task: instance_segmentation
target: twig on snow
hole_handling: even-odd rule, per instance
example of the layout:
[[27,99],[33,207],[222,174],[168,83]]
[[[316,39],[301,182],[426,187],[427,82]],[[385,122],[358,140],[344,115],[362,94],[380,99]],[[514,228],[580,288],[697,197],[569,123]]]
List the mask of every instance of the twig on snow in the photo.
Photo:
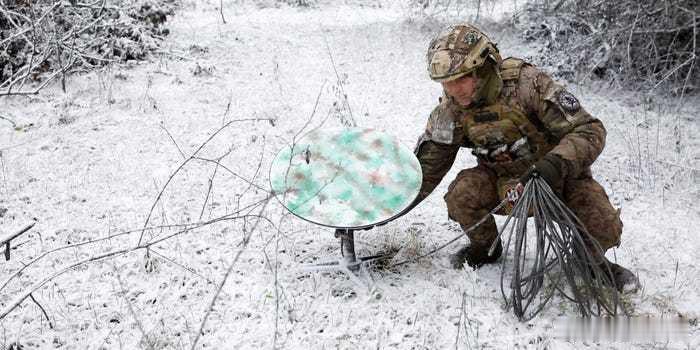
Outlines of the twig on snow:
[[214,284],[214,281],[201,274],[194,269],[183,264],[177,262],[173,259],[166,256],[162,253],[158,252],[156,249],[152,248],[149,250],[155,255],[170,263],[175,266],[180,268],[196,276],[201,278],[210,284]]
[[40,308],[40,309],[48,322],[51,329],[54,329],[54,326],[47,313],[43,307],[34,297],[30,292],[29,298]]
[[336,67],[329,43],[325,34],[323,37],[330,60],[336,77],[336,81],[342,95],[343,104],[347,109],[350,116],[350,120],[349,121],[351,126],[355,127],[357,124],[355,120],[348,100],[348,96],[344,88],[344,86]]
[[[259,220],[265,221],[274,226],[270,220],[265,217],[257,215],[252,215],[234,216],[226,215],[197,225],[187,226],[182,230],[154,241],[141,245],[107,252],[78,261],[52,274],[28,288],[24,289],[23,293],[7,304],[5,308],[0,311],[0,320],[4,319],[9,313],[20,305],[29,295],[57,277],[77,268],[95,262],[100,261],[144,249],[149,249],[153,246],[174,237],[213,223],[225,220],[230,220],[243,219],[249,217],[254,217]],[[65,246],[43,254],[30,263],[34,263],[51,252],[70,248],[74,248],[79,245],[71,245],[73,246]],[[15,278],[30,264],[26,264],[17,272],[6,281],[0,289],[1,290],[14,278]],[[262,203],[265,204],[272,198],[269,196],[253,206],[258,206]],[[141,232],[141,229],[129,232],[134,233]],[[97,242],[95,241],[89,242],[85,242],[80,245]],[[118,235],[124,235],[128,233],[122,233]],[[109,238],[99,239],[104,240]],[[238,255],[243,251],[241,250]]]
[[457,332],[455,342],[455,350],[458,350],[459,347],[458,347],[462,322],[462,317],[464,316],[465,310],[464,312],[465,304],[466,293],[463,293],[460,308],[460,313],[458,322],[457,327]]
[[227,22],[224,15],[223,8],[223,0],[220,0],[220,4],[219,9],[220,14],[223,24],[227,24]]
[[228,267],[209,305],[203,318],[192,345],[191,349],[194,350],[203,331],[207,321],[222,290],[229,276],[241,255],[246,248],[252,234],[254,232],[261,220],[260,219],[271,197],[269,197],[264,203],[259,213],[260,216],[258,218],[251,229],[244,237],[243,244],[242,243],[243,248],[238,251],[233,260]]
[[215,159],[211,159],[198,157],[195,157],[192,159],[204,162],[213,163],[233,176],[245,182],[259,190],[266,192],[270,191],[266,188],[261,186],[254,183],[253,180],[248,179],[231,170],[231,169],[224,165],[219,161]]
[[136,313],[132,304],[127,295],[128,290],[125,288],[119,272],[115,264],[112,264],[112,267],[119,285],[120,289],[120,293],[127,305],[129,311],[132,317],[136,323],[139,330],[142,335],[142,338],[145,342],[149,349],[154,349],[153,343],[143,327],[143,324]]
[[217,174],[219,167],[220,163],[218,162],[217,162],[212,175],[208,180],[208,186],[207,191],[200,213],[199,220],[201,220],[203,216],[205,209],[210,197],[212,190],[213,186],[213,182]]
[[3,237],[0,236],[0,247],[5,246],[5,260],[9,260],[10,258],[10,242],[15,238],[28,231],[35,226],[36,222],[37,221],[35,221],[30,224],[26,226],[22,229],[15,233],[6,235]]
[[236,119],[228,122],[218,129],[211,135],[193,152],[191,156],[182,162],[174,172],[169,177],[154,201],[144,223],[144,226],[138,241],[138,246],[142,242],[144,233],[153,213],[153,211],[170,183],[174,178],[191,160],[198,159],[197,155],[208,143],[222,131],[234,123],[246,121],[258,121],[265,120],[269,121],[272,119],[266,118],[245,118],[243,119]]
[[1,115],[0,114],[0,119],[3,120],[5,120],[11,124],[13,128],[16,128],[17,126],[16,122],[14,120],[7,118],[9,117],[5,117]]
[[161,120],[161,122],[159,125],[160,127],[167,135],[176,148],[183,159],[186,159],[186,157],[184,153],[179,145],[175,140],[171,133],[169,131],[165,126],[163,122]]
[[0,320],[4,319],[9,313],[17,307],[34,292],[50,281],[59,276],[78,267],[85,265],[89,263],[106,259],[115,256],[125,254],[134,250],[130,248],[110,252],[86,259],[74,263],[50,275],[39,282],[24,290],[23,293],[7,304],[7,305],[4,309],[0,310]]

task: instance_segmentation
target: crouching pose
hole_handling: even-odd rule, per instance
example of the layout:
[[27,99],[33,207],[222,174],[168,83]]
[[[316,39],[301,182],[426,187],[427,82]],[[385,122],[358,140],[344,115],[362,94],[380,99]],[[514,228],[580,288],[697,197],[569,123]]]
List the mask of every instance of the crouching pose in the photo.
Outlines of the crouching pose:
[[[416,204],[431,193],[451,167],[460,148],[468,147],[477,158],[478,166],[461,171],[451,183],[445,196],[449,218],[459,223],[463,229],[470,227],[496,207],[510,190],[526,183],[535,172],[545,180],[582,222],[603,251],[620,244],[622,225],[618,210],[614,209],[601,185],[592,178],[590,167],[604,148],[606,131],[601,121],[590,115],[580,104],[577,98],[539,69],[518,58],[501,58],[495,44],[480,30],[470,25],[458,25],[450,28],[432,41],[427,54],[428,69],[431,79],[441,83],[444,94],[428,119],[426,130],[417,143],[416,153],[423,170],[423,182]],[[461,268],[465,263],[474,268],[497,261],[503,251],[500,242],[492,256],[487,253],[497,234],[495,219],[491,215],[484,223],[468,233],[469,243],[451,257],[454,268]],[[599,264],[608,264],[618,288],[622,290],[637,284],[635,275],[621,266],[610,262],[603,256],[595,256]],[[507,214],[507,207],[497,214]]]

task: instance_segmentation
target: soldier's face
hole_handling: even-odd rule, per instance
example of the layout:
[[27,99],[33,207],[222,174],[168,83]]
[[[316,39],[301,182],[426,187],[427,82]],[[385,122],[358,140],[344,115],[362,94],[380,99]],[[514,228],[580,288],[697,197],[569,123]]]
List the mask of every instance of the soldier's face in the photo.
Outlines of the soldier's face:
[[472,103],[472,99],[476,90],[478,78],[470,74],[469,74],[455,80],[446,82],[441,82],[445,92],[450,96],[458,103],[462,106],[467,107]]

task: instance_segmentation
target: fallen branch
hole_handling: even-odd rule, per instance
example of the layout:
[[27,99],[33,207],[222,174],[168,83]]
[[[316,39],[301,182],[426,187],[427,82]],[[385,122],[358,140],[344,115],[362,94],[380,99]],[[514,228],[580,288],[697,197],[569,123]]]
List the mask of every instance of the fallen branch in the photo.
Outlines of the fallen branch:
[[[196,229],[215,223],[228,220],[243,220],[249,218],[256,218],[256,223],[264,221],[275,227],[274,223],[267,218],[259,215],[253,215],[249,214],[237,216],[231,216],[231,213],[223,216],[189,227],[157,240],[133,247],[107,252],[78,261],[58,271],[27,289],[24,289],[22,294],[14,299],[7,307],[0,312],[0,320],[4,319],[7,314],[17,307],[34,292],[43,286],[48,282],[76,268],[95,262],[141,250],[148,250],[155,245],[163,242],[169,239],[189,232]],[[264,199],[252,205],[238,211],[240,212],[249,208],[254,208],[261,205],[266,206],[273,195],[269,195]],[[3,285],[0,290],[4,289],[11,279],[16,278],[20,273],[16,272]],[[30,264],[37,261],[46,256],[50,251],[33,260]],[[59,248],[53,250],[73,248],[78,245],[72,245]],[[94,243],[98,240],[93,241],[81,243],[80,245]],[[115,236],[111,236],[99,240],[100,242]],[[136,230],[128,232],[133,234],[142,230]],[[21,267],[21,270],[25,269],[29,264]],[[241,249],[237,255],[240,255],[244,249]],[[244,235],[244,241],[247,245],[246,238]],[[121,233],[118,235],[124,235],[128,233]]]
[[41,304],[36,300],[32,294],[29,295],[29,296],[34,303],[38,306],[44,315],[51,329],[54,329],[54,326],[47,313]]
[[[245,118],[243,119],[237,119],[229,121],[218,129],[211,135],[193,152],[191,156],[184,160],[172,174],[168,178],[166,182],[162,187],[151,207],[144,223],[144,226],[138,241],[138,245],[140,245],[143,239],[143,235],[145,234],[146,228],[149,223],[154,210],[168,186],[174,178],[190,161],[197,159],[212,161],[207,159],[199,158],[197,156],[204,147],[222,131],[235,122],[252,121],[266,121],[271,122],[272,118]],[[229,170],[233,175],[235,173]]]
[[127,305],[128,309],[138,328],[141,334],[143,339],[147,345],[149,349],[154,349],[154,346],[150,338],[146,332],[143,324],[136,313],[133,306],[131,302],[127,296],[127,291],[122,280],[119,272],[116,266],[113,263],[112,267],[118,281],[120,289],[120,293],[124,300]]
[[227,22],[224,15],[223,8],[223,0],[220,0],[219,6],[220,14],[223,24],[227,24]]
[[69,271],[87,264],[93,262],[99,261],[108,258],[128,253],[135,249],[128,248],[110,252],[100,255],[79,261],[68,266],[26,289],[3,309],[0,312],[0,320],[4,319],[10,312],[16,308],[33,293],[42,287],[47,283]]
[[0,115],[0,119],[2,120],[6,120],[8,122],[12,125],[12,128],[16,128],[17,126],[16,122],[13,120],[6,117]]
[[4,237],[0,237],[0,246],[5,245],[5,259],[6,261],[10,259],[10,244],[11,240],[17,237],[33,228],[36,223],[36,221],[35,221],[25,227],[16,233],[13,234],[9,234]]
[[233,260],[227,269],[221,281],[218,286],[217,290],[212,299],[207,309],[198,331],[190,349],[194,350],[201,335],[208,319],[221,292],[236,263],[247,246],[250,240],[250,238],[260,222],[264,211],[271,197],[268,197],[260,211],[258,219],[254,224],[250,231],[244,236],[243,247],[238,251]]

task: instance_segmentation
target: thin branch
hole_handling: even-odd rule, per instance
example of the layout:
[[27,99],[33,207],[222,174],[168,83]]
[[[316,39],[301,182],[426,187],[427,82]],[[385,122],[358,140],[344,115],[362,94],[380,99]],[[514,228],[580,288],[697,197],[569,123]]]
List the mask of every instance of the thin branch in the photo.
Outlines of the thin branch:
[[[149,243],[140,248],[149,247],[162,242],[179,235],[216,223],[224,221],[236,220],[245,217],[245,215],[238,215],[245,210],[254,209],[270,197],[253,203],[234,212],[229,213],[217,218],[202,222],[180,224],[162,225],[146,227],[150,230],[169,228],[180,228],[181,230],[158,240]],[[132,234],[141,232],[143,228],[117,233],[101,238],[63,246],[52,249],[42,253],[27,263],[23,263],[22,267],[16,271],[0,286],[0,290],[4,290],[11,281],[23,274],[24,271],[40,260],[51,254],[65,250],[106,241],[116,238]]]
[[337,80],[336,81],[338,85],[343,96],[343,104],[347,107],[351,122],[353,127],[358,125],[357,124],[352,113],[352,111],[349,102],[347,98],[347,94],[345,90],[341,79],[336,67],[332,53],[326,35],[323,36],[327,51]]
[[147,226],[151,218],[153,211],[170,183],[179,172],[192,160],[196,159],[199,152],[215,137],[222,131],[234,123],[246,121],[261,121],[263,120],[270,121],[270,118],[245,118],[243,119],[236,119],[228,122],[218,129],[203,142],[192,154],[192,155],[179,165],[177,169],[170,175],[158,194],[151,207],[144,223],[144,228],[139,238],[137,246],[141,244]]
[[[244,236],[242,247],[237,253],[227,269],[211,301],[203,318],[196,336],[192,344],[191,350],[194,350],[202,334],[207,321],[224,286],[236,263],[245,249],[251,237],[261,220],[259,218],[254,224],[250,231]],[[259,215],[262,215],[268,203],[270,198],[267,199],[260,211]]]
[[[262,149],[260,153],[260,157],[255,171],[252,178],[257,178],[258,175],[262,165],[263,157],[264,159],[265,145],[266,145],[264,137],[263,138],[263,142]],[[248,187],[241,192],[239,199],[249,191],[254,185],[252,182],[248,182]]]
[[5,117],[0,115],[0,119],[8,121],[12,126],[12,128],[16,128],[17,126],[17,125],[13,120],[8,118],[9,117]]
[[165,131],[165,132],[180,154],[183,159],[186,159],[186,157],[184,153],[177,142],[176,142],[174,138],[167,128],[165,126],[163,122],[162,121],[159,125],[162,130]]
[[54,329],[54,326],[48,315],[46,311],[40,303],[36,300],[32,294],[29,295],[29,296],[32,301],[39,307],[46,319],[51,329]]
[[208,186],[204,202],[203,202],[201,211],[199,216],[199,220],[201,220],[203,216],[204,212],[212,191],[213,186],[213,182],[217,174],[217,172],[219,168],[220,163],[218,162],[217,162],[214,170],[212,175],[209,179],[208,182]]
[[119,272],[116,265],[112,264],[113,270],[116,276],[120,289],[120,293],[126,303],[130,313],[137,325],[137,327],[142,335],[142,337],[147,345],[149,349],[155,349],[150,338],[146,332],[141,321],[137,315],[130,300],[128,299],[127,295],[127,291],[122,280]]
[[9,302],[5,308],[0,311],[0,320],[4,319],[9,313],[17,307],[34,292],[36,291],[50,281],[67,272],[92,262],[99,261],[116,256],[128,253],[135,249],[128,248],[114,251],[102,254],[76,262],[50,275],[39,282],[23,290],[23,292],[13,300]]
[[[67,65],[60,69],[56,71],[50,76],[41,83],[38,87],[33,90],[29,91],[23,91],[11,92],[13,81],[5,92],[0,92],[0,97],[4,96],[23,95],[35,95],[39,93],[45,86],[59,75],[64,73],[64,71],[74,64],[75,60],[76,59],[72,59]],[[29,71],[20,79],[25,79],[30,75]],[[14,82],[19,81],[18,79]]]
[[189,272],[194,275],[201,278],[211,285],[215,282],[199,273],[194,269],[183,264],[179,263],[172,259],[159,252],[155,249],[151,247],[150,252],[166,261],[175,266],[180,268],[185,271]]
[[632,67],[631,50],[632,37],[633,35],[634,29],[639,18],[640,13],[641,9],[641,6],[638,6],[637,14],[636,15],[634,20],[632,24],[632,28],[629,35],[628,39],[627,48],[627,63],[628,67]]
[[218,160],[198,157],[192,158],[199,161],[213,163],[219,167],[235,177],[245,182],[259,190],[267,193],[271,192],[266,188],[256,184],[251,180],[244,177],[231,170],[231,169],[224,165]]
[[683,165],[656,159],[656,162],[670,166],[676,167],[693,172],[699,172],[700,174],[700,168],[695,168],[688,166]]
[[696,57],[694,56],[689,58],[689,59],[678,65],[664,76],[663,78],[658,81],[650,91],[654,90],[674,73],[684,66],[695,61]]
[[11,240],[28,231],[36,225],[36,221],[35,221],[30,224],[26,225],[25,227],[21,229],[17,232],[12,234],[8,234],[3,237],[0,237],[0,246],[10,242]]
[[[42,16],[40,17],[35,21],[30,21],[37,24],[43,21],[49,13],[53,12],[59,5],[61,5],[62,1],[58,0],[60,1],[55,2],[48,10],[44,12]],[[18,36],[22,36],[33,29],[31,28],[27,28],[6,38],[1,41],[0,42],[0,46],[1,46],[7,42],[11,42],[15,38]],[[10,17],[6,15],[7,18],[11,18]],[[0,10],[2,10],[2,7],[0,7]]]
[[223,24],[227,24],[227,22],[224,15],[223,8],[223,0],[220,0],[220,4],[219,9],[220,14]]
[[[141,248],[148,248],[152,246],[167,240],[171,238],[193,230],[194,228],[189,228],[166,236],[150,242],[138,247]],[[226,215],[209,221],[206,225],[214,223],[224,221],[239,220],[243,220],[247,219],[251,217],[258,218],[258,216],[254,215],[246,214],[248,215],[234,216],[230,216]],[[259,205],[266,203],[273,196],[271,195],[256,204]],[[269,219],[263,218],[265,221],[269,221]]]
[[293,148],[299,136],[311,123],[312,122],[317,110],[318,104],[319,106],[320,99],[323,93],[323,89],[325,85],[326,81],[324,80],[322,83],[318,93],[315,100],[311,115],[310,116],[302,126],[295,134],[292,139],[291,143]]
[[[36,291],[53,279],[77,268],[91,263],[100,261],[144,249],[148,250],[155,245],[182,234],[187,233],[197,228],[221,221],[228,220],[245,219],[251,217],[256,219],[256,225],[261,221],[265,221],[273,227],[277,228],[268,218],[258,215],[244,215],[234,217],[226,216],[211,220],[196,227],[189,227],[163,238],[142,245],[105,252],[85,259],[80,260],[52,274],[28,288],[24,289],[22,293],[9,303],[5,308],[0,311],[0,320],[4,319],[9,313],[20,305],[32,293]],[[264,208],[272,197],[269,196],[260,202]],[[243,242],[246,246],[250,236],[246,235]],[[238,257],[245,249],[240,249],[236,256]],[[133,233],[142,231],[136,229]],[[74,248],[72,247],[61,247],[64,248]],[[20,274],[15,273],[14,277]],[[4,289],[3,285],[0,290]],[[48,253],[43,253],[44,256]]]

